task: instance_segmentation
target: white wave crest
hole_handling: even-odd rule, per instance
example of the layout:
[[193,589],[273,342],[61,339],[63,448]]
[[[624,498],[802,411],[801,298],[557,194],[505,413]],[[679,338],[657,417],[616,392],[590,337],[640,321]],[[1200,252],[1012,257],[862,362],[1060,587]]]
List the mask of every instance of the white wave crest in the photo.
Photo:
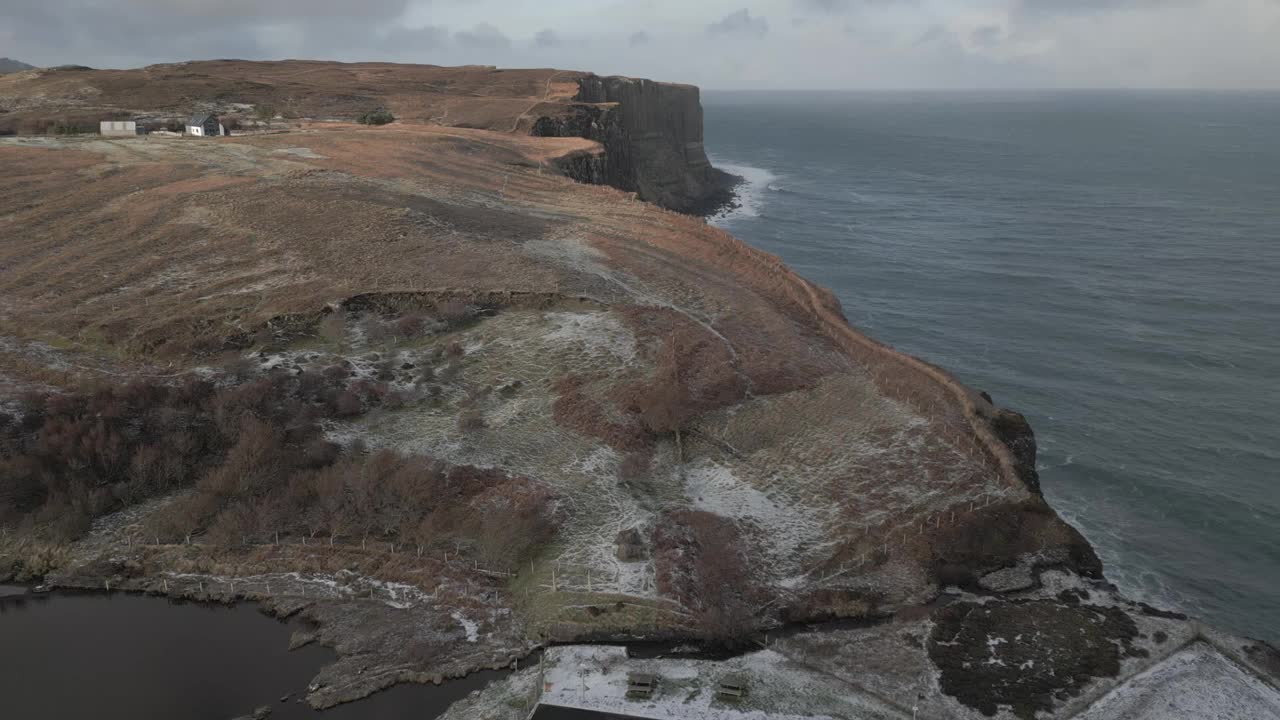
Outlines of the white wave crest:
[[717,161],[713,159],[713,166],[744,179],[735,189],[736,203],[709,218],[710,222],[718,226],[723,226],[737,219],[758,217],[766,201],[766,196],[772,186],[779,178],[774,173],[762,168]]

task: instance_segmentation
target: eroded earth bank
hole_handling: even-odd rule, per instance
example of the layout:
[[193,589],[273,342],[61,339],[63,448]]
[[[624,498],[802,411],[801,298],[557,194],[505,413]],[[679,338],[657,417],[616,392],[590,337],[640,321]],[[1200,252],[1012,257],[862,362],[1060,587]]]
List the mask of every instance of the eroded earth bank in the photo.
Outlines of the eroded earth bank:
[[[0,78],[0,106],[12,120],[62,113],[176,114],[187,97],[208,97],[211,109],[245,112],[289,97],[292,119],[268,118],[255,132],[218,139],[15,136],[0,143],[0,577],[58,586],[141,591],[217,601],[252,599],[309,625],[294,641],[332,646],[340,657],[316,677],[307,700],[317,708],[355,699],[399,682],[438,682],[552,647],[545,660],[453,708],[456,717],[523,717],[527,699],[653,717],[733,717],[756,710],[777,717],[1194,717],[1207,706],[1259,717],[1280,716],[1275,650],[1118,597],[1089,545],[1039,494],[1033,434],[1023,419],[928,364],[892,351],[849,328],[835,299],[767,255],[685,213],[722,201],[726,180],[705,161],[696,88],[555,71],[225,61],[122,71],[30,71]],[[727,660],[631,658],[599,641],[695,640],[749,651]],[[748,676],[752,690],[741,701],[716,700],[714,685],[727,672]],[[625,699],[628,671],[664,677],[654,698]],[[401,118],[381,128],[341,122],[375,102]],[[1183,715],[1150,714],[1173,698]]]

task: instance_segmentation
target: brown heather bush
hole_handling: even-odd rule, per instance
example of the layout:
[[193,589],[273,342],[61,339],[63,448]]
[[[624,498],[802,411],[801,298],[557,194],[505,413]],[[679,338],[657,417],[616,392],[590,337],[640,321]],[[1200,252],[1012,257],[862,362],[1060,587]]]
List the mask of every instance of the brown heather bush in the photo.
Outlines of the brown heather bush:
[[417,337],[423,334],[426,327],[425,318],[418,314],[407,314],[394,321],[393,325],[395,334],[399,339],[407,339]]
[[336,344],[341,344],[347,340],[347,323],[345,315],[340,312],[330,312],[323,317],[318,324],[317,331],[320,337],[329,342]]
[[592,392],[592,385],[601,378],[597,376],[569,375],[559,379],[555,386],[557,396],[552,406],[553,418],[556,424],[599,439],[619,451],[638,451],[652,449],[653,437],[642,425],[635,413],[612,413],[604,401],[594,396]]
[[619,451],[651,450],[655,439],[669,437],[675,440],[679,454],[683,459],[683,434],[700,415],[738,402],[746,396],[747,382],[737,370],[724,344],[701,327],[675,314],[651,308],[624,309],[624,315],[639,337],[651,342],[654,370],[652,377],[644,381],[611,388],[604,398],[591,393],[600,376],[565,376],[556,383],[557,398],[552,408],[557,424],[600,439]]
[[330,406],[332,411],[335,416],[344,418],[358,416],[363,412],[364,408],[363,402],[358,394],[351,390],[343,390],[335,393],[330,402]]
[[486,423],[482,414],[476,410],[465,410],[458,415],[457,420],[458,429],[465,433],[469,433],[476,432],[485,428]]
[[383,383],[347,382],[346,372],[304,373],[298,375],[280,374],[226,388],[199,379],[172,386],[139,384],[60,395],[30,395],[23,400],[21,414],[0,416],[0,525],[62,542],[83,536],[93,518],[148,499],[190,489],[147,520],[146,534],[171,543],[194,539],[228,549],[300,535],[361,544],[371,541],[424,553],[444,548],[468,551],[489,570],[512,572],[554,534],[558,521],[556,500],[543,485],[496,470],[448,465],[424,456],[403,456],[384,449],[370,453],[357,441],[344,452],[324,438],[317,421],[359,408],[376,406],[393,395]]
[[450,301],[441,303],[436,309],[436,315],[451,329],[461,328],[477,316],[474,310],[469,306],[459,302]]
[[182,488],[198,485],[200,518],[212,517],[233,497],[261,495],[264,487],[286,470],[328,464],[336,458],[335,449],[323,442],[317,423],[320,418],[359,412],[381,400],[376,387],[344,388],[344,378],[303,373],[299,375],[278,374],[224,388],[196,377],[174,385],[146,383],[90,388],[74,393],[23,396],[19,415],[0,422],[0,524],[66,540],[78,536],[91,518]]
[[652,452],[634,451],[624,455],[620,463],[619,472],[620,478],[625,482],[632,485],[641,484],[650,479],[652,460]]
[[329,466],[293,471],[286,480],[273,482],[259,495],[241,491],[208,499],[207,493],[223,493],[230,485],[204,489],[177,502],[164,522],[174,540],[206,527],[210,541],[225,547],[272,541],[276,536],[323,537],[361,545],[373,540],[421,553],[470,548],[477,562],[494,571],[511,571],[554,534],[557,524],[554,499],[544,487],[521,477],[465,466],[450,466],[423,456],[405,456],[384,450],[369,454],[347,454]]
[[699,628],[707,640],[733,646],[743,642],[757,627],[756,609],[763,603],[763,592],[752,583],[752,561],[759,561],[749,542],[731,520],[709,512],[687,509],[666,511],[658,518],[653,534],[657,585],[660,592],[675,598],[693,613]]

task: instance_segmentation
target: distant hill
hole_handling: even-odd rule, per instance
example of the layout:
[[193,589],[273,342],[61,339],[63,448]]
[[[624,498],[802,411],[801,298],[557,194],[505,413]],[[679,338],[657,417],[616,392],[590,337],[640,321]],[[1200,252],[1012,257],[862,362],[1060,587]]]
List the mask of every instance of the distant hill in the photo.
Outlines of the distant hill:
[[25,70],[34,69],[34,66],[12,59],[6,57],[0,59],[0,74],[19,72]]

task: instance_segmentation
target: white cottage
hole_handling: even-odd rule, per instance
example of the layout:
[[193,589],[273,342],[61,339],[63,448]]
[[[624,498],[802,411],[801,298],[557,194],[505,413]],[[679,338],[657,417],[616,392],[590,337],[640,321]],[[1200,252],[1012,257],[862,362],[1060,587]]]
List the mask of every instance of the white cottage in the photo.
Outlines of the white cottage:
[[187,133],[192,136],[202,137],[223,135],[227,134],[225,128],[221,125],[217,116],[209,113],[198,113],[191,118],[187,124]]

